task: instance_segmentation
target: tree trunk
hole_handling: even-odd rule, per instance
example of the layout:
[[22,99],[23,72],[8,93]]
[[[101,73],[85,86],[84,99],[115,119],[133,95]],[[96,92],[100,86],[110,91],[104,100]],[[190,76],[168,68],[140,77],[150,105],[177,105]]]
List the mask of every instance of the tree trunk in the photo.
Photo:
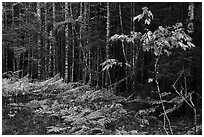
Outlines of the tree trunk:
[[[131,16],[130,29],[131,31],[135,31],[133,30],[134,26],[133,18],[134,16],[134,2],[131,2]],[[134,45],[135,44],[131,43],[130,48],[131,48],[130,51],[130,63],[133,68],[134,66]],[[131,94],[134,90],[133,91],[134,87],[134,80],[130,79],[132,81],[128,81],[130,82],[129,85],[130,83],[129,89]],[[133,73],[134,69],[132,70],[131,71],[130,73]]]
[[[69,42],[68,37],[69,39],[69,29],[68,24],[66,24],[65,29],[65,79],[68,83],[69,81],[69,60],[68,62],[69,56]],[[65,6],[65,20],[67,20],[69,16],[69,11],[68,13],[69,7],[68,8],[69,5],[66,1]]]
[[[123,30],[123,26],[122,13],[122,9],[121,4],[122,4],[120,1],[119,6],[119,13],[120,21],[121,33],[123,34],[124,33]],[[122,40],[122,45],[123,55],[126,63],[128,63],[126,55],[126,48],[123,41]],[[127,82],[129,81],[125,80],[125,90],[127,93],[127,85],[128,83]],[[125,65],[125,78],[127,75],[127,68]]]
[[[89,84],[92,85],[92,57],[91,59],[93,52],[93,51],[91,47],[88,53],[89,67]],[[90,31],[90,21],[89,23],[90,17],[90,1],[88,4],[88,11],[87,18],[88,22],[87,20],[87,25],[88,29],[87,27],[88,33],[90,33],[89,29]],[[87,44],[89,44],[90,39],[88,36]]]
[[[53,50],[54,52],[53,47],[53,42],[51,41],[49,41],[49,72],[48,70],[49,74],[49,77],[52,77],[53,76],[54,66],[54,59]],[[50,31],[49,36],[52,37],[52,31]]]
[[[92,77],[91,70],[91,48],[89,48],[89,37],[88,37],[85,42],[85,45],[88,50],[89,51],[85,52],[86,56],[85,57],[85,78],[89,78],[87,79],[89,80],[88,83],[91,84]],[[85,33],[83,34],[88,35],[90,35],[89,32],[90,34],[89,29],[89,18],[90,14],[89,16],[90,12],[90,3],[86,2],[84,4],[84,19],[85,27],[84,25]],[[86,83],[86,79],[85,80],[85,85]]]
[[[61,77],[64,78],[65,76],[65,46],[66,48],[65,43],[66,43],[65,38],[65,29],[66,25],[64,25],[64,28],[60,36],[60,48],[61,46],[60,51],[60,63],[61,61],[60,69]],[[62,20],[65,20],[65,12],[61,13],[64,14],[63,17],[64,19]],[[64,10],[66,9],[63,7],[61,7],[65,9],[62,10]]]
[[[40,25],[41,27],[41,13],[40,4],[42,4],[38,2],[37,5],[37,18]],[[38,78],[41,78],[41,53],[39,53],[38,58],[38,71],[37,69],[38,73]],[[38,43],[37,41],[38,45],[38,52],[42,51],[41,50],[41,39],[39,34],[38,37]]]
[[122,10],[121,5],[122,3],[120,1],[119,6],[119,11],[120,25],[120,29],[122,30],[120,30],[123,35],[123,27],[122,14]]
[[[109,45],[110,31],[110,4],[108,1],[106,7],[107,5],[107,19],[106,24],[107,22],[106,27],[106,59],[109,59]],[[107,86],[108,85],[109,73],[108,71],[108,73],[105,77],[105,86]]]
[[[3,44],[2,42],[2,73],[7,72],[7,44]],[[6,2],[2,3],[2,28],[5,29],[7,28],[7,20],[6,15],[4,11],[6,10],[6,3],[4,3]]]
[[[74,79],[74,74],[75,70],[74,72],[75,66],[75,52],[74,39],[74,26],[75,25],[71,24],[72,28],[72,59],[71,72],[71,80],[73,83]],[[70,12],[72,18],[73,16],[72,4],[70,2]]]
[[[85,77],[84,82],[85,85],[87,81],[85,80],[87,80],[89,67],[88,63],[89,59],[88,61],[89,55],[89,50],[88,53],[86,49],[84,53],[85,65],[85,69],[84,73]],[[88,32],[87,27],[88,23],[87,12],[88,8],[88,4],[86,1],[84,4],[84,24],[85,22],[84,29],[84,36],[89,34],[86,33]],[[88,48],[88,39],[86,39],[84,45],[85,48]]]
[[[100,67],[99,69],[100,65],[100,49],[98,45],[97,47],[96,50],[97,48],[96,55],[97,64],[96,68],[97,66],[96,71],[97,73],[96,78],[97,76],[96,81],[96,88],[99,88],[100,86],[100,82],[101,78],[100,77],[100,72],[99,74],[100,70]],[[98,25],[100,22],[100,16],[99,14],[96,18],[96,31],[98,31]],[[100,11],[101,7],[100,9],[100,6],[98,10]],[[100,36],[98,33],[99,37],[100,39]]]
[[[82,44],[81,38],[82,40],[83,30],[82,26],[81,24],[79,30],[80,28],[79,32],[80,30],[79,35],[80,40],[79,45],[81,49],[79,52],[79,56],[80,68],[81,66],[79,73],[81,73],[81,75],[83,83],[85,83],[85,75],[84,70],[85,72],[84,58],[85,60],[84,55],[84,51],[82,49],[83,45]],[[83,2],[81,2],[80,5],[80,17],[84,16],[83,15]]]
[[42,6],[42,10],[39,11],[43,12],[41,14],[41,18],[40,16],[41,20],[40,24],[41,28],[40,26],[41,31],[40,44],[41,44],[40,49],[41,52],[40,57],[41,70],[40,75],[41,73],[41,79],[45,79],[45,74],[46,76],[45,72],[46,73],[45,69],[47,64],[46,65],[45,59],[47,55],[46,52],[47,54],[46,50],[47,51],[45,46],[45,42],[46,38],[44,38],[44,35],[46,35],[46,31],[45,30],[46,26],[45,25],[45,21],[42,20],[44,20],[43,17],[45,6],[43,5],[46,3],[42,3],[40,4],[44,6],[43,8]]
[[[48,39],[45,39],[44,43],[45,47],[45,51],[46,49],[45,54],[45,59],[44,57],[45,63],[44,62],[45,66],[45,70],[44,68],[45,72],[44,71],[45,74],[44,75],[46,79],[49,75],[49,50]],[[44,5],[45,13],[45,34],[48,35],[49,34],[48,29],[48,16],[47,18],[48,15],[47,4],[45,1]]]
[[[29,55],[30,53],[29,57],[32,58],[28,61],[30,62],[29,65],[30,63],[29,67],[30,77],[33,78],[35,77],[36,70],[33,68],[36,68],[36,64],[34,63],[33,63],[32,59],[34,59],[34,47],[32,46],[31,45],[30,50]],[[30,44],[32,41],[31,41],[33,37],[32,33],[29,38],[29,46]],[[31,9],[31,4],[33,3],[29,3],[29,4],[28,8]]]
[[[16,62],[17,60],[15,56],[15,50],[14,52],[13,65],[13,71],[16,71],[16,64],[17,66]],[[15,20],[14,11],[14,6],[12,4],[12,27],[14,24],[14,18]]]
[[[56,52],[56,48],[55,44],[57,44],[52,42],[52,50],[53,64],[53,71],[52,69],[53,75],[56,75],[57,73],[57,59],[56,55],[57,56]],[[55,28],[55,22],[56,24],[55,17],[56,19],[55,11],[56,13],[55,9],[56,9],[55,3],[52,3],[53,18],[53,28]]]
[[193,33],[194,31],[194,26],[193,28],[194,23],[193,25],[194,17],[194,7],[195,7],[193,2],[190,2],[188,7],[188,11],[189,21],[187,27],[188,27],[188,31],[189,33]]

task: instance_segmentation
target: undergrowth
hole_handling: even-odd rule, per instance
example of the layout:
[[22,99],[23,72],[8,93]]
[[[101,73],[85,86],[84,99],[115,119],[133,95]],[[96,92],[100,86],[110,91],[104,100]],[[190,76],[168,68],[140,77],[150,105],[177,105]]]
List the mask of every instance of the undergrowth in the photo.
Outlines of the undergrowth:
[[[162,114],[162,109],[159,107],[161,102],[158,100],[150,97],[143,99],[139,97],[132,99],[131,100],[121,96],[116,96],[113,89],[103,89],[97,90],[92,87],[76,82],[65,83],[57,74],[55,77],[41,82],[31,82],[27,75],[20,79],[2,79],[2,100],[3,98],[2,109],[3,116],[2,123],[2,133],[5,135],[43,135],[47,134],[92,135],[124,135],[165,134],[163,127],[162,118],[158,117]],[[182,98],[177,96],[163,103],[168,107],[167,113],[175,112],[183,102]],[[174,123],[178,126],[172,126],[174,134],[188,134],[192,127],[184,120],[182,124]],[[169,94],[163,94],[163,97],[167,96]]]

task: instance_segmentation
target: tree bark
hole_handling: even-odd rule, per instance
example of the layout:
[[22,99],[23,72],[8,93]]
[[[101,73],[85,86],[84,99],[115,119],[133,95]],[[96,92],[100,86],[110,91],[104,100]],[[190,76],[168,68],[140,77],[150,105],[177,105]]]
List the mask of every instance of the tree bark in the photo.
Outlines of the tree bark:
[[[85,67],[84,76],[84,81],[83,81],[85,85],[87,83],[88,71],[89,70],[88,66],[89,68],[88,63],[88,57],[89,51],[88,53],[86,49],[88,48],[88,41],[86,38],[84,45],[85,49],[84,56]],[[87,7],[88,3],[86,1],[84,4],[84,24],[86,25],[83,25],[84,32],[84,36],[87,35],[89,35],[85,33],[87,33],[87,20],[88,22],[87,17]]]
[[[41,13],[40,4],[42,4],[38,2],[37,5],[37,18],[40,25],[41,27]],[[39,53],[38,56],[38,71],[37,69],[38,73],[38,78],[41,78],[41,53]],[[41,50],[41,39],[39,34],[38,37],[38,43],[37,41],[38,45],[38,52],[42,51]]]
[[[13,65],[13,71],[16,71],[16,67],[17,63],[16,65],[17,60],[15,54],[15,50],[14,52]],[[12,27],[14,24],[14,18],[15,20],[14,11],[14,6],[12,4]]]
[[[82,50],[82,46],[83,47],[81,39],[82,39],[83,27],[82,29],[83,25],[80,25],[80,26],[79,30],[80,28],[79,32],[80,30],[79,35],[80,40],[79,45],[81,49],[79,52],[79,57],[80,65],[81,67],[79,72],[81,72],[81,75],[83,83],[85,83],[85,72],[84,74],[85,70],[85,66],[84,63],[85,57],[84,50]],[[80,5],[80,17],[83,17],[83,2],[81,2]]]
[[[74,26],[75,25],[71,24],[72,28],[72,59],[71,72],[71,80],[73,83],[74,79],[74,75],[75,69],[74,71],[75,67],[75,52],[74,39]],[[73,16],[72,4],[70,2],[70,12],[72,18]]]
[[[56,75],[57,73],[57,59],[56,55],[57,56],[56,52],[56,48],[55,44],[57,44],[52,42],[52,50],[53,64],[53,71],[52,69],[53,75]],[[55,3],[52,3],[52,7],[53,15],[52,17],[53,21],[53,28],[55,28],[56,20],[55,22],[56,18],[55,20],[56,16],[55,14],[56,10],[55,12],[56,8]]]
[[194,10],[195,6],[193,2],[190,2],[188,7],[188,11],[189,21],[187,27],[188,27],[188,31],[189,33],[193,33],[194,31],[194,26],[193,22],[194,18]]
[[[91,47],[88,53],[89,67],[89,84],[92,85],[92,57],[93,51]],[[87,26],[88,28],[87,29],[89,34],[90,32],[90,20],[89,22],[90,18],[90,1],[88,4],[88,13],[87,18],[88,22],[87,20]],[[87,43],[89,44],[90,38],[88,37]]]
[[[2,42],[2,73],[7,72],[7,44],[3,44]],[[6,4],[4,1],[2,4],[2,28],[5,29],[7,28],[7,20],[6,15],[4,11],[6,10]]]
[[[45,53],[45,59],[44,57],[45,63],[44,62],[45,66],[45,73],[44,71],[45,74],[44,75],[46,79],[49,75],[49,50],[48,39],[45,39],[44,43],[46,52]],[[45,34],[48,35],[49,34],[48,29],[48,16],[47,18],[48,15],[47,4],[45,1],[44,5],[45,15]]]
[[[106,24],[107,22],[106,27],[106,59],[109,59],[110,55],[109,54],[109,45],[110,31],[110,4],[108,1],[106,6],[107,8],[107,19]],[[108,73],[105,77],[105,86],[109,85],[108,84],[108,75],[109,75]]]
[[[69,39],[68,41],[69,35],[69,29],[68,24],[66,24],[65,29],[65,76],[67,83],[69,80],[69,63],[68,59],[69,55]],[[69,9],[69,5],[67,1],[65,4],[65,20],[67,20],[69,16],[69,11],[68,13]]]

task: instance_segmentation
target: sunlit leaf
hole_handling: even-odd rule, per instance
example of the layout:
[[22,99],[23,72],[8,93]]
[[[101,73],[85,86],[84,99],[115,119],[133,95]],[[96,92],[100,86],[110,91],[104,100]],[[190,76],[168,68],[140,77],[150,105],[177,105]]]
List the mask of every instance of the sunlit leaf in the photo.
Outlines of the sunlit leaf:
[[134,21],[138,19],[138,21],[141,21],[139,20],[143,18],[143,14],[139,14],[139,15],[133,18],[133,22]]
[[185,49],[188,48],[188,46],[179,41],[178,43],[183,50],[187,50]]
[[153,78],[149,78],[148,80],[148,84],[149,83],[153,82]]
[[190,47],[195,47],[195,45],[193,43],[189,42],[187,42],[187,45]]
[[145,19],[145,24],[150,25],[151,19]]
[[128,67],[131,67],[131,65],[127,63],[124,64]]

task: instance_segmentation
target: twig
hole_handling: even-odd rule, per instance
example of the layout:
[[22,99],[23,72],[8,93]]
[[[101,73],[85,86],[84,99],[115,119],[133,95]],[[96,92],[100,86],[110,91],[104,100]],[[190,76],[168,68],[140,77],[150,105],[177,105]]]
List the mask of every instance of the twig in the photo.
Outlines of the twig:
[[193,102],[192,101],[192,93],[194,92],[190,93],[189,99],[193,109],[194,113],[194,134],[196,134],[196,129],[197,121],[197,117],[196,108]]
[[125,51],[124,42],[122,40],[122,47],[123,55],[126,63],[127,62],[128,64]]
[[134,92],[128,97],[127,98],[128,101],[136,92],[137,91]]
[[166,120],[167,120],[171,134],[173,135],[173,131],[172,130],[170,121],[167,115],[166,111],[162,98],[159,84],[157,78],[158,71],[157,70],[158,63],[160,55],[160,54],[159,52],[158,57],[156,57],[156,60],[154,68],[155,66],[155,81],[157,88],[157,89],[161,103],[163,111],[164,111],[164,126],[163,126],[166,133],[168,136],[168,134],[165,124],[166,126]]
[[182,75],[184,71],[182,71],[179,76],[176,80],[172,86],[177,94],[191,107],[193,108],[193,106],[188,102],[184,96],[182,96],[182,94],[178,92],[178,91],[175,86],[176,86],[176,84]]
[[[126,63],[128,63],[127,60],[125,51],[124,42],[122,40],[122,49],[124,58]],[[127,75],[127,66],[125,66],[125,72],[126,74],[124,75]],[[125,80],[126,84],[126,93],[127,91],[127,82],[129,81]]]
[[[180,94],[176,88],[176,84],[181,77],[184,72],[184,67],[182,73],[181,72],[178,78],[177,78],[173,85],[172,85],[176,93],[181,97],[182,97],[183,100],[193,109],[194,113],[194,134],[196,134],[196,130],[197,120],[197,115],[196,108],[192,100],[192,93],[195,93],[193,92],[189,93],[189,103],[188,101],[181,93]],[[187,86],[186,77],[184,74],[184,81],[185,87],[184,92],[185,90],[185,96],[188,97],[187,90]]]

